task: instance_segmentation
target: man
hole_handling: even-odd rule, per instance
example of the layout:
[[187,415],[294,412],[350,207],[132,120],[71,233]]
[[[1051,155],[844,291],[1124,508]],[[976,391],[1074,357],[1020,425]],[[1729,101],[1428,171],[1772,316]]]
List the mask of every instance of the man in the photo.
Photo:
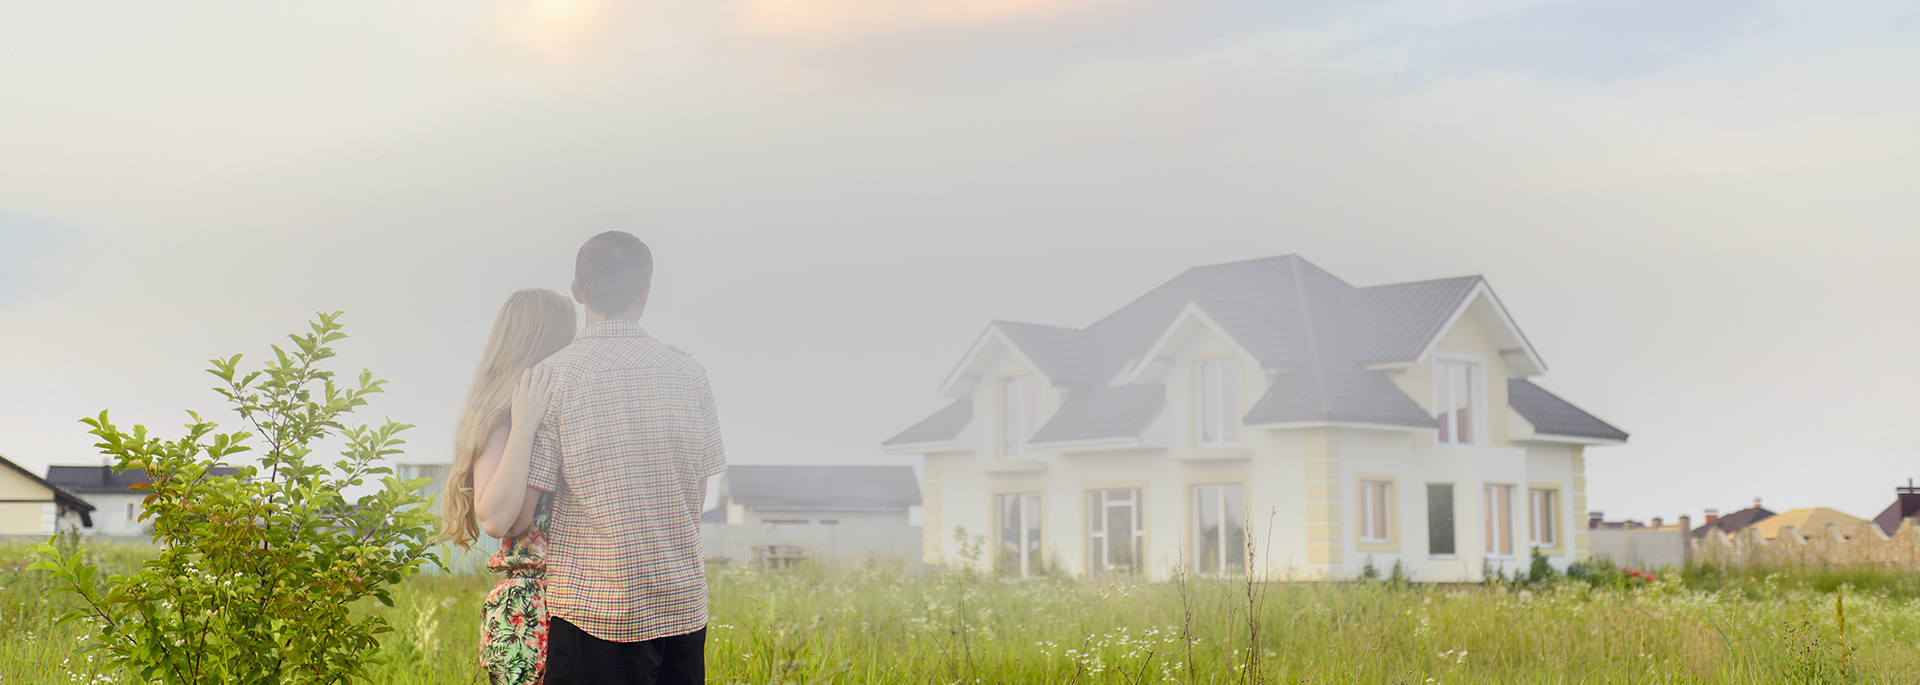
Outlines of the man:
[[649,336],[637,323],[648,300],[654,260],[647,245],[629,233],[610,231],[592,237],[578,252],[573,294],[586,307],[585,326],[573,343],[544,362],[554,381],[550,409],[534,438],[528,481],[530,488],[555,493],[549,525],[545,601],[550,617],[546,684],[703,684],[707,605],[698,522],[708,479],[724,470],[724,454],[714,403],[703,367],[687,355]]

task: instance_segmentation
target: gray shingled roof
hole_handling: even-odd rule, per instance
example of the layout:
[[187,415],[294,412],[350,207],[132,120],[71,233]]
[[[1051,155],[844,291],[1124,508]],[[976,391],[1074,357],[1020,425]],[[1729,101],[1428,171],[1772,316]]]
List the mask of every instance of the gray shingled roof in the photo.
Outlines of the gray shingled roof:
[[732,502],[763,510],[898,511],[921,503],[921,491],[910,466],[804,466],[730,465],[723,476],[727,493]]
[[1536,433],[1542,434],[1624,441],[1628,439],[1628,434],[1525,379],[1509,379],[1508,384],[1509,405],[1533,425]]
[[[140,493],[145,491],[133,490],[131,486],[149,481],[146,469],[131,469],[123,471],[115,471],[110,466],[49,466],[46,480],[70,492],[79,493]],[[214,467],[208,471],[208,478],[236,474],[240,470],[230,467]]]
[[[997,324],[1060,388],[1087,389],[1106,385],[1135,365],[1187,305],[1197,305],[1268,369],[1281,371],[1278,380],[1244,417],[1247,423],[1333,421],[1433,428],[1436,421],[1381,374],[1364,370],[1377,363],[1414,361],[1483,279],[1474,276],[1357,288],[1295,255],[1191,268],[1082,330],[1001,322]],[[948,439],[960,428],[936,414],[886,444]],[[1077,418],[1055,432],[1042,428],[1046,437],[1110,432],[1085,427],[1104,422]],[[924,433],[945,433],[941,437],[923,438]]]
[[1386,362],[1413,361],[1430,341],[1440,334],[1450,315],[1459,308],[1468,294],[1483,280],[1477,276],[1453,278],[1359,288],[1348,295],[1348,303],[1352,314],[1351,327],[1355,359],[1364,365]]
[[1031,437],[1030,444],[1133,436],[1138,434],[1166,405],[1165,385],[1136,385],[1075,391],[1047,423]]
[[885,441],[882,445],[907,444],[929,442],[939,442],[951,440],[972,420],[972,400],[958,400],[902,432]]
[[1437,428],[1438,424],[1422,407],[1385,377],[1384,373],[1353,369],[1336,369],[1324,374],[1287,374],[1279,377],[1269,392],[1256,402],[1244,418],[1245,424],[1285,423],[1311,421],[1358,423],[1429,428]]
[[1075,388],[1093,388],[1103,386],[1110,375],[1102,376],[1098,365],[1094,336],[1086,331],[1043,325],[995,320],[994,325],[1002,331],[1030,358],[1056,387]]

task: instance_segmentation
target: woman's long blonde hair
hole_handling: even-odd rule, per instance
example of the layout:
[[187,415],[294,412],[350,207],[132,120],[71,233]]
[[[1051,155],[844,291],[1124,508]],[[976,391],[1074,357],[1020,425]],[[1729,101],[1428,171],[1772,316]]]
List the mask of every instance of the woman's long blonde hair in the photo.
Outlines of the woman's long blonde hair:
[[575,307],[569,299],[547,288],[522,289],[511,294],[497,315],[476,376],[456,426],[454,457],[442,499],[444,527],[435,542],[451,542],[468,549],[480,534],[474,511],[473,467],[491,432],[508,421],[512,395],[525,370],[565,347],[574,338],[577,329]]

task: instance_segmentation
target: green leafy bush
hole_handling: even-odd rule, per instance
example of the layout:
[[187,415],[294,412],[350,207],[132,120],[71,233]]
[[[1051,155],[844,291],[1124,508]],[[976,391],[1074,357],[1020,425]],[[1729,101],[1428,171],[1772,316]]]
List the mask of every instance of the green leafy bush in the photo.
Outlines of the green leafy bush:
[[[98,630],[82,651],[99,650],[138,681],[170,683],[339,683],[366,676],[366,663],[379,650],[378,634],[392,630],[380,616],[351,610],[357,601],[370,597],[392,607],[392,589],[428,561],[438,562],[427,546],[437,522],[416,492],[427,480],[401,481],[376,464],[404,444],[396,435],[411,426],[388,421],[377,427],[341,423],[385,384],[363,369],[353,387],[340,387],[332,373],[315,365],[334,356],[331,344],[344,338],[337,314],[321,314],[308,333],[291,335],[292,349],[273,348],[275,358],[258,371],[239,372],[240,355],[212,361],[219,391],[252,431],[224,433],[193,411],[184,436],[171,441],[150,436],[145,425],[126,433],[111,423],[106,412],[84,421],[118,469],[147,469],[145,513],[161,551],[138,572],[106,578],[78,552],[64,554],[53,542],[38,546],[32,568],[48,572],[57,580],[51,592],[77,594],[81,608],[60,619],[88,621]],[[238,475],[211,477],[211,469],[246,451],[255,439],[265,443],[255,466],[241,466]],[[311,461],[316,444],[333,436],[345,441],[342,458],[329,467]],[[378,476],[381,489],[350,502],[342,493]]]

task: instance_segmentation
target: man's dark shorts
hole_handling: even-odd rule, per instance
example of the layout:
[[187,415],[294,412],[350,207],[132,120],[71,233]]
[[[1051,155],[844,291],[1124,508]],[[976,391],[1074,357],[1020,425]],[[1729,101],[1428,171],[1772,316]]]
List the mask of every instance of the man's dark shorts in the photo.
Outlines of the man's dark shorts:
[[705,627],[690,633],[636,642],[613,642],[594,637],[562,618],[552,617],[549,631],[545,685],[700,685],[704,683],[704,657]]

